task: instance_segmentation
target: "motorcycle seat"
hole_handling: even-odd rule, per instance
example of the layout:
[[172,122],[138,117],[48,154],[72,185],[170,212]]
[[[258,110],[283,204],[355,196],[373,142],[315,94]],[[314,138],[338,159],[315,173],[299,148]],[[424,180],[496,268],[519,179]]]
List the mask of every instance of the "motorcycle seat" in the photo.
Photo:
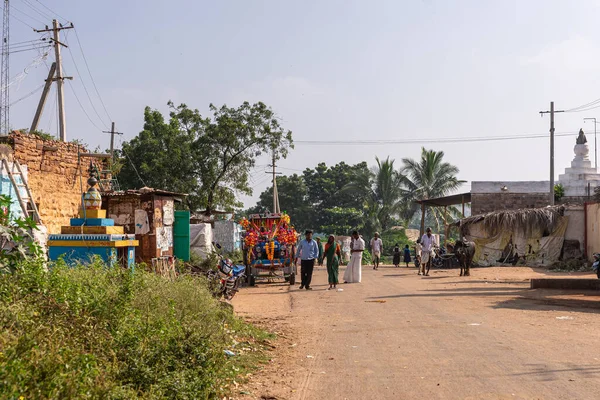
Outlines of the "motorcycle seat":
[[246,268],[245,266],[241,265],[234,265],[233,268],[233,272],[236,276],[237,275],[244,272]]

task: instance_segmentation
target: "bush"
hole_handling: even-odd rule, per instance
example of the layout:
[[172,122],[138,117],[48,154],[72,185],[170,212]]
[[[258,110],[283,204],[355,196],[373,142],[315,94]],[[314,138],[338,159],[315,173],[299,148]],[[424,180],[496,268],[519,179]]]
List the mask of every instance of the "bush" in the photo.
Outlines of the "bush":
[[14,274],[0,274],[0,399],[34,398],[87,399],[92,398],[127,399],[134,398],[157,399],[167,398],[178,399],[222,398],[233,379],[256,361],[256,352],[251,356],[239,355],[229,359],[224,353],[225,348],[235,350],[236,343],[244,343],[245,347],[258,346],[268,335],[236,319],[231,310],[212,297],[202,280],[187,275],[171,281],[137,268],[136,273],[116,268],[107,268],[97,260],[92,265],[69,268],[61,261],[46,272],[40,262],[29,262]]

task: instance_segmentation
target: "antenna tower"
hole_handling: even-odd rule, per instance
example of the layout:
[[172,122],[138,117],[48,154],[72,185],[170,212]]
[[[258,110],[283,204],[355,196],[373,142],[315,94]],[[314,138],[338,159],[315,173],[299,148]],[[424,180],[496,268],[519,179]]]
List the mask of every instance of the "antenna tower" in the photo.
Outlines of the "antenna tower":
[[9,32],[10,34],[9,23],[10,20],[9,15],[9,0],[4,0],[3,19],[2,51],[1,58],[0,89],[0,135],[8,135],[10,127],[9,122],[9,110],[10,106],[9,99]]

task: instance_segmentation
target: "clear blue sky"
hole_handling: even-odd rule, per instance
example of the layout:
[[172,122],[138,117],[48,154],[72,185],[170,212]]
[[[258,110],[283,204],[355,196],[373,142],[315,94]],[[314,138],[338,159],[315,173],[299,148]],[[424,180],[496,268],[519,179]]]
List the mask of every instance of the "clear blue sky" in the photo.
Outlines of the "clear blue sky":
[[[557,109],[571,108],[600,98],[600,81],[596,78],[600,59],[600,2],[582,0],[571,2],[549,0],[511,1],[417,1],[244,1],[138,0],[106,1],[40,0],[76,26],[95,81],[110,114],[127,141],[141,130],[145,105],[165,111],[168,99],[208,112],[208,103],[237,105],[244,101],[263,101],[273,108],[297,140],[325,140],[431,138],[533,134],[548,132],[549,117],[540,118],[538,111],[548,109],[550,100],[555,100]],[[548,139],[530,139],[500,142],[431,144],[426,147],[445,151],[447,160],[457,165],[463,180],[548,180]],[[331,165],[342,160],[351,163],[365,160],[373,165],[375,156],[396,158],[419,157],[420,145],[354,146],[298,146],[281,165],[288,174],[324,161]],[[583,117],[600,117],[600,110],[556,115],[556,132],[573,132],[573,136],[556,138],[556,176],[570,163],[577,130],[582,126],[591,140],[592,124],[583,122]],[[109,123],[92,86],[73,32],[66,38],[101,119],[92,110],[68,50],[63,52],[66,72],[74,77],[73,86],[91,119],[102,129]],[[108,147],[109,138],[88,121],[67,85],[67,135],[94,146]],[[14,15],[36,28],[45,18],[31,9],[29,4],[50,15],[37,0],[11,0]],[[43,83],[47,70],[44,64],[31,70],[21,85],[12,87],[11,100],[19,99]],[[28,128],[38,99],[37,94],[12,107],[11,126]],[[11,42],[19,42],[38,38],[25,23],[12,19]],[[14,54],[10,74],[14,77],[37,56],[34,52]],[[40,128],[56,133],[56,119],[50,120],[55,98],[50,98]],[[257,184],[255,198],[267,185],[267,176],[259,166],[252,177]],[[249,206],[254,200],[243,198]]]

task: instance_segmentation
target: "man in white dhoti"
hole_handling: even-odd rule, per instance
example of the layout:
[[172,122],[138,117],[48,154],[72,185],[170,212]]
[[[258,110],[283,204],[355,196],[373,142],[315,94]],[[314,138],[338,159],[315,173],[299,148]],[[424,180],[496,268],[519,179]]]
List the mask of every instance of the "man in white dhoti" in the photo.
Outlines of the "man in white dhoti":
[[375,232],[374,236],[375,237],[371,239],[370,243],[372,255],[373,263],[373,269],[377,270],[379,266],[383,244],[382,240],[379,236],[379,232]]
[[421,265],[419,269],[419,275],[428,276],[432,260],[432,252],[434,247],[437,247],[437,242],[436,244],[435,238],[432,234],[432,230],[429,226],[426,230],[426,232],[421,239],[422,252],[421,259]]
[[344,274],[344,283],[360,283],[362,274],[362,256],[365,249],[365,244],[364,240],[360,237],[357,231],[354,231],[352,235],[353,238],[351,246],[351,258],[349,263]]

